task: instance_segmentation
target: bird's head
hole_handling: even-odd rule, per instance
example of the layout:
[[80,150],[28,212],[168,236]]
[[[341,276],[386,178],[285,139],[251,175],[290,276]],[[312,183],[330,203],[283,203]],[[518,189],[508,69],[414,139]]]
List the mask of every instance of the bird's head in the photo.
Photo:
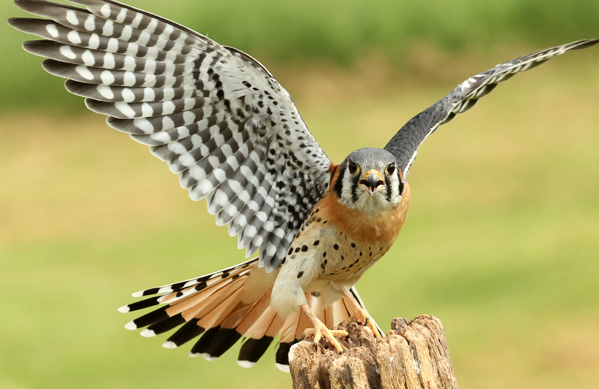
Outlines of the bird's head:
[[340,202],[352,208],[366,212],[373,215],[396,206],[401,202],[404,185],[403,179],[397,165],[396,158],[386,150],[374,148],[363,148],[350,153],[339,167],[339,172],[334,179],[332,187]]

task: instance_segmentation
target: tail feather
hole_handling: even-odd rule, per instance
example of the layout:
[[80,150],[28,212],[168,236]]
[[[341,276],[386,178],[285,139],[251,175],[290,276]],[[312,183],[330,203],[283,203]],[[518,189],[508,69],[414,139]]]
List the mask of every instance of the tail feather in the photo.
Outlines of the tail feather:
[[[126,324],[126,329],[136,329],[147,327],[141,332],[141,336],[150,337],[176,329],[162,345],[166,348],[176,348],[192,340],[197,339],[190,352],[190,356],[203,356],[209,360],[216,359],[222,355],[241,339],[245,338],[239,352],[238,365],[251,368],[263,355],[275,338],[279,335],[279,344],[276,353],[276,366],[283,371],[289,371],[288,353],[292,345],[298,342],[307,328],[312,328],[312,323],[301,309],[284,318],[270,307],[272,287],[277,274],[268,273],[262,268],[258,268],[258,259],[255,258],[236,266],[230,267],[208,275],[158,287],[143,290],[133,295],[138,297],[157,295],[119,308],[120,312],[127,312],[162,304],[166,304]],[[355,311],[355,304],[346,296],[325,308],[321,307],[323,299],[307,294],[305,295],[313,312],[329,329],[349,318]],[[353,287],[352,293],[359,305],[364,306]]]
[[182,314],[178,314],[169,318],[155,323],[150,325],[145,329],[140,334],[145,337],[150,337],[158,335],[166,332],[179,326],[180,325],[186,322]]
[[[199,324],[203,327],[210,328],[221,323],[233,310],[238,304],[241,297],[242,288],[241,282],[237,282],[239,285],[234,292],[224,299],[218,299],[213,302],[210,307],[209,307],[200,313],[196,315],[197,318],[201,317]],[[218,304],[218,309],[215,308]],[[208,311],[210,313],[204,313]]]
[[208,355],[212,358],[218,358],[231,348],[242,336],[242,335],[233,328],[220,328],[206,349],[204,355]]
[[180,291],[189,287],[194,286],[218,277],[225,278],[224,273],[229,273],[233,270],[242,270],[247,268],[258,260],[258,258],[254,258],[242,263],[203,276],[182,281],[157,287],[150,288],[136,292],[131,295],[134,297],[139,297],[157,294],[168,294],[168,293]]
[[168,348],[176,348],[186,343],[200,335],[205,332],[205,328],[202,327],[198,324],[199,320],[197,319],[192,319],[186,323],[163,343],[163,347]]
[[281,329],[285,321],[282,317],[277,314],[269,305],[265,311],[255,323],[250,328],[247,332],[251,337],[244,342],[240,350],[238,358],[238,364],[243,367],[251,367],[260,359]]
[[118,311],[124,313],[144,309],[149,307],[166,303],[172,304],[179,300],[183,300],[191,295],[204,289],[208,289],[217,285],[218,283],[233,279],[238,278],[242,272],[247,273],[246,269],[255,262],[257,262],[257,258],[246,261],[239,265],[231,267],[203,276],[175,283],[147,289],[133,293],[133,297],[140,297],[154,295],[158,294],[159,296],[153,297],[120,307]]

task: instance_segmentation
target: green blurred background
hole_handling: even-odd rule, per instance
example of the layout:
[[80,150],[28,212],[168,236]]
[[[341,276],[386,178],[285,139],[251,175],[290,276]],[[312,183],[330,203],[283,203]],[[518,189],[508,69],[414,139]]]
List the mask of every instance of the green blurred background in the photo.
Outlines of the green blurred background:
[[[443,320],[458,381],[462,388],[595,388],[599,379],[599,54],[599,46],[561,57],[505,83],[472,110],[443,127],[424,144],[409,177],[413,195],[411,209],[401,236],[389,254],[361,280],[359,289],[373,316],[386,330],[392,317],[431,314]],[[121,327],[134,316],[119,314],[115,308],[132,301],[131,291],[201,275],[242,261],[243,255],[225,229],[216,227],[204,204],[192,203],[165,166],[126,136],[108,128],[101,116],[87,113],[80,98],[65,93],[61,80],[43,73],[39,59],[23,52],[19,45],[29,37],[4,25],[0,28],[3,59],[0,63],[0,289],[0,388],[122,387],[126,388],[171,386],[273,388],[290,387],[290,377],[274,368],[272,350],[250,371],[235,366],[235,352],[215,362],[187,358],[189,346],[175,351],[160,348],[163,339],[144,339]],[[583,38],[599,37],[599,1],[530,0],[429,2],[390,1],[186,1],[129,0],[130,4],[178,21],[220,42],[246,51],[266,65],[293,96],[313,134],[333,160],[339,162],[352,150],[366,146],[382,146],[406,120],[437,100],[464,79],[495,64],[535,50]],[[8,0],[0,4],[1,19],[25,15]]]

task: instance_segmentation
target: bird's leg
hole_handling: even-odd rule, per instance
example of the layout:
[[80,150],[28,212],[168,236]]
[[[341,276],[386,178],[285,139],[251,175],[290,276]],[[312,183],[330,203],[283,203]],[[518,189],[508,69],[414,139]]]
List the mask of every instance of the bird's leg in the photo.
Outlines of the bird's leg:
[[313,314],[310,308],[307,304],[299,305],[303,311],[314,326],[314,328],[307,328],[304,332],[304,336],[314,335],[314,341],[315,345],[318,343],[322,336],[324,336],[336,350],[339,353],[343,353],[343,349],[341,345],[335,336],[346,336],[349,334],[343,330],[331,330],[319,319]]
[[354,306],[355,311],[352,315],[347,321],[356,321],[371,329],[376,339],[379,340],[383,339],[382,335],[379,332],[378,327],[375,322],[365,309],[362,308],[351,293],[347,289],[342,291],[343,295],[351,301]]

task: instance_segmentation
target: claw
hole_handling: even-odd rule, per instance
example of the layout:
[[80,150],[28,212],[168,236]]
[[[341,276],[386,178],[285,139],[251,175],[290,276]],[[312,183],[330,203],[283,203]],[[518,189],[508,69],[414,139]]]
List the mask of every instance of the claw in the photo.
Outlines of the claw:
[[370,317],[367,312],[367,311],[359,307],[356,307],[356,310],[350,319],[352,319],[360,323],[363,323],[364,326],[370,328],[374,335],[377,340],[381,340],[384,338],[380,334],[376,325],[374,321]]
[[315,323],[315,328],[306,328],[303,334],[303,338],[314,335],[314,344],[317,349],[320,339],[324,336],[335,349],[339,354],[343,353],[343,349],[339,341],[335,338],[336,336],[347,337],[348,333],[343,330],[331,330],[329,329],[321,323]]

